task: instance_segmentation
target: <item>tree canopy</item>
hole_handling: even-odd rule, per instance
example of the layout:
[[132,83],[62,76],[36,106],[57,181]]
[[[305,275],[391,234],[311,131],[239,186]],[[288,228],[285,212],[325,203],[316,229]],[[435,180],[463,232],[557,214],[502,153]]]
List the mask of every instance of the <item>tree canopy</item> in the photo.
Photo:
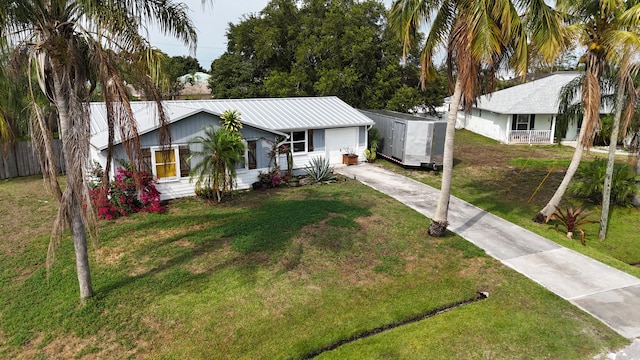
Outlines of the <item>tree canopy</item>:
[[272,0],[260,13],[247,15],[237,24],[230,23],[227,32],[228,43],[226,52],[212,63],[210,86],[214,98],[282,97],[289,96],[320,96],[335,95],[356,108],[385,108],[401,111],[424,105],[426,109],[431,110],[440,105],[446,95],[446,81],[436,82],[426,91],[420,90],[419,79],[418,48],[412,49],[406,65],[401,65],[402,45],[387,28],[387,11],[380,1],[366,1],[342,0],[336,1],[314,0]]

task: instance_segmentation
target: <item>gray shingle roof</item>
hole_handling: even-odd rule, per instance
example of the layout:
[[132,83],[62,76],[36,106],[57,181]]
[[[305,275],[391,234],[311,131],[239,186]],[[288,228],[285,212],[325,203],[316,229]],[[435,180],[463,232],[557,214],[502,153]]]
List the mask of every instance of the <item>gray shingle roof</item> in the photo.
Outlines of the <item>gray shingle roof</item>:
[[557,114],[559,94],[562,87],[580,75],[580,73],[574,72],[564,72],[562,73],[555,73],[549,76],[502,90],[480,97],[475,107],[479,109],[486,110],[502,114]]
[[[244,124],[260,129],[276,132],[311,129],[348,127],[374,125],[373,121],[337,97],[325,97],[268,98],[254,99],[228,99],[163,101],[164,109],[171,123],[178,121],[199,112],[208,112],[215,115],[220,115],[226,110],[238,110],[241,114],[241,119]],[[91,103],[91,120],[92,144],[99,148],[105,148],[107,143],[107,132],[106,109],[104,103]],[[138,134],[143,134],[158,128],[157,112],[155,102],[132,102],[131,104],[138,126]]]

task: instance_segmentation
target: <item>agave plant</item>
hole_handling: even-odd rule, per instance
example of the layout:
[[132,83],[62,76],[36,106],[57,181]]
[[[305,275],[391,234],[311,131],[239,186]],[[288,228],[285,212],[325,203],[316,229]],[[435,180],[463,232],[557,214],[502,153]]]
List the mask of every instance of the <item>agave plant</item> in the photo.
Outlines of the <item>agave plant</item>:
[[580,232],[581,236],[581,243],[586,246],[585,239],[585,232],[579,227],[586,224],[595,223],[587,218],[591,213],[584,211],[583,205],[574,210],[573,207],[568,207],[565,213],[557,206],[555,206],[556,210],[553,214],[550,215],[549,220],[557,220],[561,223],[556,225],[556,229],[561,224],[567,229],[567,238],[573,239],[573,233],[576,231]]
[[329,181],[335,178],[333,174],[333,168],[330,164],[329,160],[323,157],[319,156],[317,157],[311,158],[309,165],[306,166],[305,169],[306,174],[311,178],[313,182]]

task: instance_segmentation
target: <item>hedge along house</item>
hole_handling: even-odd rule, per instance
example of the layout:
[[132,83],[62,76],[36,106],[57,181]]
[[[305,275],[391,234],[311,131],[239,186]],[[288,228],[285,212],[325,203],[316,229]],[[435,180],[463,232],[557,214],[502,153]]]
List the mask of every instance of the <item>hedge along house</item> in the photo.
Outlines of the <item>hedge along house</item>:
[[[300,174],[312,158],[321,156],[328,159],[332,165],[341,164],[343,149],[352,148],[363,160],[367,142],[367,130],[375,123],[337,97],[300,97],[296,98],[201,100],[192,101],[184,100],[162,102],[170,124],[171,147],[165,155],[159,141],[159,128],[156,105],[151,102],[132,102],[131,106],[138,126],[143,166],[157,178],[162,200],[194,195],[195,181],[191,182],[189,172],[198,159],[189,160],[191,151],[198,151],[197,144],[190,144],[191,139],[204,134],[203,129],[208,126],[221,127],[220,115],[227,110],[236,110],[241,113],[242,136],[246,144],[244,163],[237,165],[236,189],[247,189],[258,180],[258,173],[269,171],[270,161],[269,153],[275,144],[287,145],[293,152],[293,173]],[[106,164],[108,141],[105,103],[91,103],[91,160],[99,163],[104,168]],[[118,166],[117,159],[128,159],[117,134],[113,151],[112,178]],[[286,157],[282,154],[277,161],[282,171],[287,169]]]
[[[481,96],[469,114],[459,113],[457,128],[463,128],[506,144],[553,144],[556,133],[556,117],[558,113],[559,97],[562,87],[581,75],[577,72],[559,72],[522,84]],[[579,130],[580,120],[569,124],[563,140],[571,141],[576,140]]]

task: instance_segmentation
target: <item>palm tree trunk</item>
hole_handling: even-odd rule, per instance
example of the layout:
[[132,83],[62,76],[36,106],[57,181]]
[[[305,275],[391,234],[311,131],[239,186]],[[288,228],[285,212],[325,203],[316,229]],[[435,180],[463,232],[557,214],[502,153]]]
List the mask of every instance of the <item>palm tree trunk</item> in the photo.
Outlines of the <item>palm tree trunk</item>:
[[625,92],[623,84],[621,83],[618,89],[615,102],[616,110],[612,127],[612,131],[610,136],[610,140],[607,165],[606,170],[603,191],[603,195],[599,233],[599,240],[605,240],[608,225],[611,196],[612,180],[615,161],[615,154],[617,143],[620,123]]
[[[74,201],[71,217],[71,233],[73,238],[76,260],[77,275],[79,284],[80,296],[81,302],[84,304],[87,299],[93,295],[87,245],[87,234],[82,215],[82,210],[76,201]],[[80,195],[79,194],[75,194],[74,198]]]
[[533,219],[534,222],[541,223],[546,223],[548,220],[550,215],[554,213],[568,187],[568,186],[577,170],[581,160],[584,149],[583,141],[586,135],[586,116],[585,116],[578,138],[577,144],[569,166],[561,183],[552,197],[546,205]]
[[437,237],[444,236],[448,223],[448,210],[450,198],[450,194],[452,174],[454,145],[455,130],[455,126],[457,118],[462,91],[461,84],[458,78],[456,81],[448,116],[444,147],[443,162],[442,181],[437,206],[435,212],[428,230],[429,235]]
[[82,197],[82,191],[75,185],[83,182],[73,178],[84,175],[82,169],[77,169],[80,165],[74,164],[75,160],[71,150],[72,144],[69,144],[70,131],[70,127],[72,123],[70,111],[70,105],[68,97],[63,90],[62,80],[57,76],[53,75],[53,79],[55,96],[54,101],[58,112],[60,125],[60,135],[66,166],[66,187],[65,192],[70,191],[71,204],[60,203],[61,207],[69,206],[67,209],[70,219],[71,234],[73,239],[76,259],[76,267],[79,285],[81,302],[83,303],[93,295],[89,266],[87,243],[87,234],[81,207]]

